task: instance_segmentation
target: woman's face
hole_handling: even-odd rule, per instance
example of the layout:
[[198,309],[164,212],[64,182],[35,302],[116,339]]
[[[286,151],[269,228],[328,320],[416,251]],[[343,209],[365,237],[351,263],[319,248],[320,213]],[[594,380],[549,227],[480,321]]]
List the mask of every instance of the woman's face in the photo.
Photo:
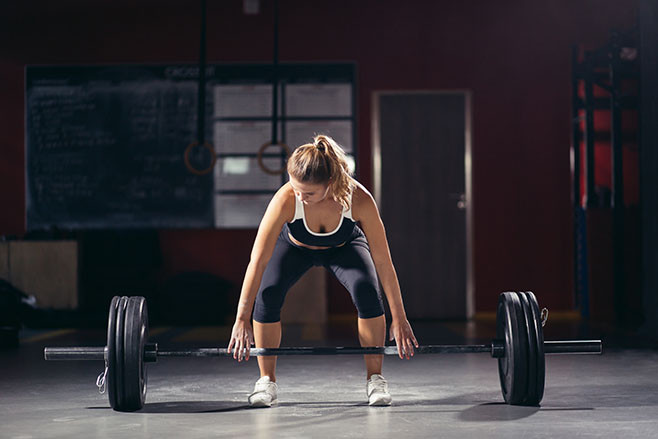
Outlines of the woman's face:
[[328,196],[329,184],[317,184],[303,183],[290,176],[290,184],[293,189],[296,196],[305,204],[314,204],[324,200]]

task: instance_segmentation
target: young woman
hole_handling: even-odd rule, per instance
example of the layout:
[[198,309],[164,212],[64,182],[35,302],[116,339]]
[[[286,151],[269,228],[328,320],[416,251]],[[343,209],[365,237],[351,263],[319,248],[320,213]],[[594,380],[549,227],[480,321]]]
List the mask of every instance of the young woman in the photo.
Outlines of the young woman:
[[[296,149],[286,164],[290,182],[283,185],[273,197],[260,223],[243,283],[236,316],[228,349],[238,361],[249,358],[249,350],[255,339],[256,347],[279,347],[281,339],[280,311],[289,288],[312,266],[323,266],[332,272],[349,292],[358,312],[358,333],[361,347],[385,345],[386,323],[378,276],[389,304],[392,318],[388,340],[395,340],[400,358],[410,358],[418,344],[406,316],[399,284],[390,253],[384,227],[374,200],[370,193],[350,175],[344,152],[332,138],[319,134],[312,144],[305,144]],[[248,400],[251,406],[268,407],[277,402],[276,356],[257,357],[261,376]],[[381,375],[383,355],[364,355],[367,372],[366,391],[370,405],[391,405],[386,379]],[[250,321],[253,308],[253,329]]]

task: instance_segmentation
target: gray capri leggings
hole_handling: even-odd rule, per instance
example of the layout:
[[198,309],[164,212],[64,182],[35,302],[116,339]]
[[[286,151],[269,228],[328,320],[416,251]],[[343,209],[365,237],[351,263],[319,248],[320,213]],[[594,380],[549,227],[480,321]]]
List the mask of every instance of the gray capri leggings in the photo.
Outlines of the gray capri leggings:
[[356,226],[351,238],[344,245],[323,250],[313,250],[295,245],[288,236],[288,227],[284,226],[279,236],[271,258],[264,272],[255,303],[253,319],[261,323],[272,323],[280,321],[280,312],[287,291],[311,266],[323,266],[333,273],[350,294],[360,318],[373,318],[385,314],[376,271],[364,233]]

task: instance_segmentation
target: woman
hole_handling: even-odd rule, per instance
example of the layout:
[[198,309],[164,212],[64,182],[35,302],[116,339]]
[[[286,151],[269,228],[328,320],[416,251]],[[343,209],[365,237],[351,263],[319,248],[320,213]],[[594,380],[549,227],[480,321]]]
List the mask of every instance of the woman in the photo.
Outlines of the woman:
[[[290,179],[274,195],[260,223],[243,283],[236,316],[228,349],[238,361],[249,358],[249,350],[255,338],[256,347],[279,347],[281,339],[280,311],[287,290],[312,266],[321,265],[332,271],[349,292],[358,312],[358,333],[361,347],[385,345],[386,323],[378,279],[378,274],[393,316],[388,339],[396,341],[399,357],[409,359],[418,345],[406,316],[396,273],[391,258],[383,224],[373,198],[369,192],[351,176],[344,152],[332,138],[320,134],[314,138],[314,142],[298,147],[287,162],[287,169]],[[277,402],[276,356],[257,357],[261,376],[248,400],[251,406],[268,407]],[[370,405],[391,405],[386,379],[381,375],[383,355],[364,355],[367,372],[366,391]],[[253,307],[253,330],[250,322]]]

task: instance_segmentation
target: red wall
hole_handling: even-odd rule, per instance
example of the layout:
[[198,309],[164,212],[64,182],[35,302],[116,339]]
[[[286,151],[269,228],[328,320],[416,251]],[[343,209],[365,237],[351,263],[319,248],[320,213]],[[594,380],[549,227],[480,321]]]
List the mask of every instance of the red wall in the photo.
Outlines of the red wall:
[[[509,289],[534,289],[543,305],[555,309],[570,309],[573,301],[569,151],[570,143],[570,46],[576,42],[592,48],[606,42],[610,28],[626,29],[636,24],[636,0],[541,0],[399,1],[388,0],[332,1],[280,0],[280,61],[355,61],[358,69],[359,179],[371,188],[371,92],[390,89],[468,89],[473,91],[473,149],[472,154],[476,300],[477,311],[493,311],[499,292]],[[0,234],[24,234],[24,65],[31,64],[162,63],[197,62],[199,13],[195,1],[70,0],[61,2],[26,0],[0,5]],[[189,269],[204,269],[240,284],[255,231],[161,231],[161,238],[166,272],[173,273]],[[208,1],[208,62],[269,61],[271,57],[272,11],[270,1],[262,0],[259,16],[243,16],[241,0]]]

